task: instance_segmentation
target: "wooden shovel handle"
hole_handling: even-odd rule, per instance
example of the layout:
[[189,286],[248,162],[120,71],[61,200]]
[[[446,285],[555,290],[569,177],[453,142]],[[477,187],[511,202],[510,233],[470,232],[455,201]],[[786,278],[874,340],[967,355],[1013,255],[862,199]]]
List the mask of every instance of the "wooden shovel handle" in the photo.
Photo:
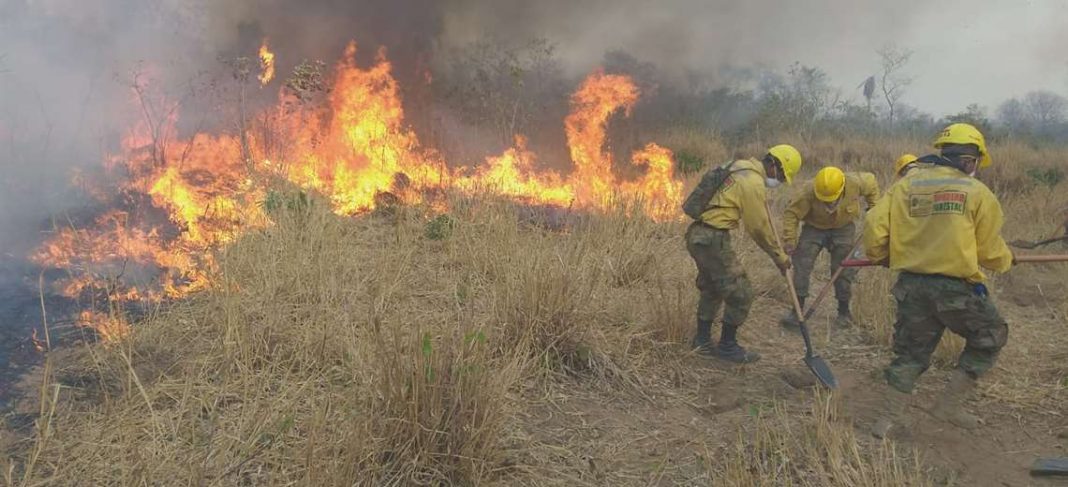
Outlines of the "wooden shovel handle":
[[[792,265],[785,273],[789,291],[795,311],[799,319],[804,315],[794,286],[793,272]],[[773,234],[780,249],[783,250],[782,241],[778,230],[776,227],[768,201],[765,199],[765,207]]]
[[1061,262],[1068,262],[1068,254],[1053,254],[1051,255],[1019,255],[1015,256],[1015,263],[1038,263]]

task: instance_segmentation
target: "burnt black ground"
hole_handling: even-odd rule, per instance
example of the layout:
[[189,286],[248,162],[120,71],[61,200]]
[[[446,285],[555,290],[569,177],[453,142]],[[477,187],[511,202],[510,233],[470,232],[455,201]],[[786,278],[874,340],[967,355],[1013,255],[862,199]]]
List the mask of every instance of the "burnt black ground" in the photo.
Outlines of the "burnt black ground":
[[[0,254],[0,412],[10,408],[14,393],[12,386],[25,371],[40,362],[42,354],[36,350],[31,337],[35,328],[43,341],[41,302],[38,281],[42,271],[20,256],[9,254]],[[67,299],[48,293],[46,287],[45,302],[50,321],[62,326],[64,319],[69,320],[72,303]],[[55,276],[44,276],[46,285]]]

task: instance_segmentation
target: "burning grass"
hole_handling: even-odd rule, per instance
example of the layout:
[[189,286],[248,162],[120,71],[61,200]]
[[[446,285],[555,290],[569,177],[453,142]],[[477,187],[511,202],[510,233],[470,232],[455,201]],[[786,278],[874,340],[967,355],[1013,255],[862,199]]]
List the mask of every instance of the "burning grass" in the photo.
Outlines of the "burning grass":
[[[592,73],[571,97],[572,112],[563,121],[573,168],[566,176],[536,165],[536,154],[527,150],[524,135],[515,133],[516,145],[472,168],[462,161],[449,164],[432,148],[424,146],[406,120],[400,89],[384,51],[378,52],[369,68],[358,66],[356,44],[350,44],[316,97],[305,99],[293,83],[285,83],[276,106],[241,121],[238,134],[179,134],[179,105],[161,95],[146,77],[135,77],[133,88],[145,118],[125,135],[120,150],[106,159],[104,174],[79,180],[104,210],[90,222],[64,222],[31,258],[40,265],[71,270],[70,277],[59,284],[61,294],[91,302],[86,326],[103,330],[108,327],[106,309],[140,301],[159,302],[211,286],[215,251],[245,234],[268,225],[262,201],[270,201],[270,187],[292,185],[326,196],[333,213],[350,216],[403,204],[423,204],[446,212],[446,193],[492,194],[528,204],[601,212],[632,198],[644,201],[644,213],[663,221],[673,218],[683,183],[674,177],[672,152],[651,142],[630,155],[638,176],[627,180],[620,178],[605,140],[609,121],[618,114],[627,115],[641,94],[628,76]],[[261,82],[267,84],[273,76],[274,59],[265,42],[259,54],[262,65]],[[126,275],[128,267],[155,276],[138,282]]]

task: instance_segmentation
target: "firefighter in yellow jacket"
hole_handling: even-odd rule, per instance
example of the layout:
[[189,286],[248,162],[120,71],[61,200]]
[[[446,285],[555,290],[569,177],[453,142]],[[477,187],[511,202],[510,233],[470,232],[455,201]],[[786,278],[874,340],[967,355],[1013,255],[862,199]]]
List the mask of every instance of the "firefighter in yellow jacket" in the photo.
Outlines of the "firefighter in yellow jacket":
[[[783,273],[790,265],[790,260],[776,241],[765,205],[767,187],[778,187],[783,182],[790,183],[802,164],[801,155],[793,146],[779,145],[769,149],[763,160],[749,159],[735,161],[730,165],[730,174],[703,207],[699,220],[690,225],[685,238],[688,250],[698,269],[696,284],[700,292],[697,314],[697,329],[693,342],[694,348],[700,353],[735,363],[747,363],[759,360],[759,355],[744,348],[737,342],[737,331],[747,318],[754,296],[749,280],[732,246],[731,233],[742,223],[751,238],[768,254]],[[725,304],[719,345],[711,339],[711,327],[720,309]]]
[[910,153],[906,153],[900,157],[895,161],[895,178],[903,178],[908,172],[920,166],[921,162],[918,162],[918,157]]
[[980,268],[998,272],[1008,271],[1013,263],[1013,256],[1000,234],[1004,215],[997,198],[983,183],[973,177],[977,169],[991,166],[991,160],[982,134],[973,125],[953,124],[943,130],[933,144],[941,153],[921,159],[933,165],[909,173],[892,186],[866,217],[864,244],[868,258],[900,273],[892,292],[898,306],[893,349],[895,357],[884,373],[889,386],[881,415],[873,429],[874,436],[883,437],[896,422],[917,379],[930,366],[930,359],[946,328],[965,339],[966,344],[944,392],[937,400],[933,409],[935,415],[961,427],[974,428],[979,420],[962,409],[962,400],[974,389],[976,379],[993,366],[1000,351],[1007,341],[1008,327],[986,290],[987,275]]
[[[875,175],[867,172],[846,173],[836,167],[825,167],[816,174],[815,179],[797,192],[784,213],[784,241],[785,251],[792,256],[794,271],[794,285],[802,308],[809,293],[810,277],[817,258],[822,250],[827,250],[830,256],[830,272],[832,276],[852,249],[856,231],[854,222],[862,216],[861,199],[865,200],[865,210],[874,206],[879,197],[879,188]],[[852,283],[856,274],[856,269],[845,269],[835,283],[835,294],[838,301],[838,311],[836,323],[839,327],[850,327],[853,321],[850,309]],[[798,328],[800,319],[793,310],[780,323],[787,328]],[[797,230],[799,222],[804,222],[799,236]]]

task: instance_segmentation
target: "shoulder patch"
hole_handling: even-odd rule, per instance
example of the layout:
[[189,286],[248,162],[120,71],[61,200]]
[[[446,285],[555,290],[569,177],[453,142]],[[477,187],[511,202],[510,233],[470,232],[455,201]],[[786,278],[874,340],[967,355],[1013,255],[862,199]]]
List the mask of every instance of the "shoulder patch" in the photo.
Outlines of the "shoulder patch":
[[729,175],[723,182],[721,186],[721,191],[729,188],[735,185],[736,181],[734,175]]
[[962,191],[948,190],[944,190],[933,193],[921,194],[909,194],[909,217],[920,218],[935,215],[964,215],[967,202],[968,193]]

